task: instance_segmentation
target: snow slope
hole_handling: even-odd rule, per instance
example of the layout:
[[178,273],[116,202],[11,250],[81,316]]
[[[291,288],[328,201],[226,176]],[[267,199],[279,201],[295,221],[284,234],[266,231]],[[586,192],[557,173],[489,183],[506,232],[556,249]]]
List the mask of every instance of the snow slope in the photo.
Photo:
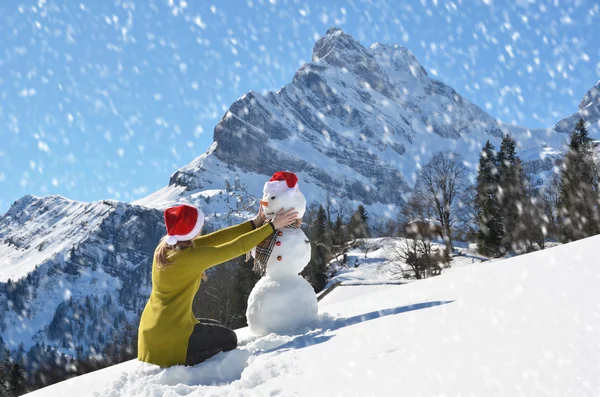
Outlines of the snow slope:
[[[403,272],[410,271],[409,267],[401,260],[397,256],[396,252],[401,251],[406,239],[400,238],[383,237],[358,240],[358,245],[347,252],[347,263],[344,267],[340,262],[342,258],[335,258],[330,262],[329,267],[333,274],[325,288],[337,283],[345,285],[362,284],[376,284],[389,283],[394,280],[398,282],[406,282],[406,280],[399,281],[398,279],[403,277]],[[454,240],[453,245],[458,253],[452,260],[451,267],[442,271],[448,272],[455,268],[460,268],[484,261],[489,259],[478,254],[476,245]],[[432,242],[432,250],[441,250],[445,249],[444,241]]]
[[[321,302],[319,319],[310,330],[298,330],[297,335],[252,338],[246,329],[238,330],[241,346],[234,351],[216,356],[204,363],[192,368],[176,367],[164,370],[134,361],[78,378],[35,392],[32,396],[263,396],[600,396],[600,283],[599,260],[596,251],[600,237],[593,237],[581,241],[510,259],[484,262],[452,271],[436,277],[400,286],[344,287],[333,292]],[[354,295],[346,293],[345,288],[357,288]]]

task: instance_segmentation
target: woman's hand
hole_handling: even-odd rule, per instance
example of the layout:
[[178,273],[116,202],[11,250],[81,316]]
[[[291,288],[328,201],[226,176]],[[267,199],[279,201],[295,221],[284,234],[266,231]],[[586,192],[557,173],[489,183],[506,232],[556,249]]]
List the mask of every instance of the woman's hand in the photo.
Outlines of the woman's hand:
[[271,221],[275,229],[279,229],[288,225],[298,218],[298,212],[293,208],[286,210],[286,211],[282,208],[275,216]]
[[264,210],[262,205],[259,206],[259,211],[257,215],[252,221],[255,227],[256,228],[257,228],[263,225],[266,219],[266,214],[265,216]]

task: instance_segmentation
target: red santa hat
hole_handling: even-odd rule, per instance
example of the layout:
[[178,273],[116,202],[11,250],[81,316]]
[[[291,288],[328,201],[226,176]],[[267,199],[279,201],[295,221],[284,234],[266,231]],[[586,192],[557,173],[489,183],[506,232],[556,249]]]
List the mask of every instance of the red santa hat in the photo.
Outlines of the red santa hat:
[[179,241],[185,241],[190,240],[199,234],[204,222],[204,213],[196,207],[185,204],[165,209],[164,214],[164,218],[168,236],[166,242],[170,245],[174,245]]
[[298,180],[297,176],[293,173],[289,172],[280,171],[274,173],[271,179],[264,184],[263,194],[273,194],[290,193],[294,192],[298,190]]

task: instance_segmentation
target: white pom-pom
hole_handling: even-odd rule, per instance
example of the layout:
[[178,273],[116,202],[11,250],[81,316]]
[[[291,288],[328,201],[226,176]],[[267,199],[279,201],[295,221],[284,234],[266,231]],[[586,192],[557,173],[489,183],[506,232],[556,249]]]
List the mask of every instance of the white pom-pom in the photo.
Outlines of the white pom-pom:
[[174,236],[169,236],[166,241],[167,244],[170,245],[175,245],[178,241],[176,237]]

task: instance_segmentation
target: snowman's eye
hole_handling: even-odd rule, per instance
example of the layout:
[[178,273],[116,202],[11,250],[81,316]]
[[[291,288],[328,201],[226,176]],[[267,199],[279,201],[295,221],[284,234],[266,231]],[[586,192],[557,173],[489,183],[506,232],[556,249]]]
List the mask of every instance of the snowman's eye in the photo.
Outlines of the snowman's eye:
[[272,196],[271,198],[272,200],[276,199],[276,196]]

